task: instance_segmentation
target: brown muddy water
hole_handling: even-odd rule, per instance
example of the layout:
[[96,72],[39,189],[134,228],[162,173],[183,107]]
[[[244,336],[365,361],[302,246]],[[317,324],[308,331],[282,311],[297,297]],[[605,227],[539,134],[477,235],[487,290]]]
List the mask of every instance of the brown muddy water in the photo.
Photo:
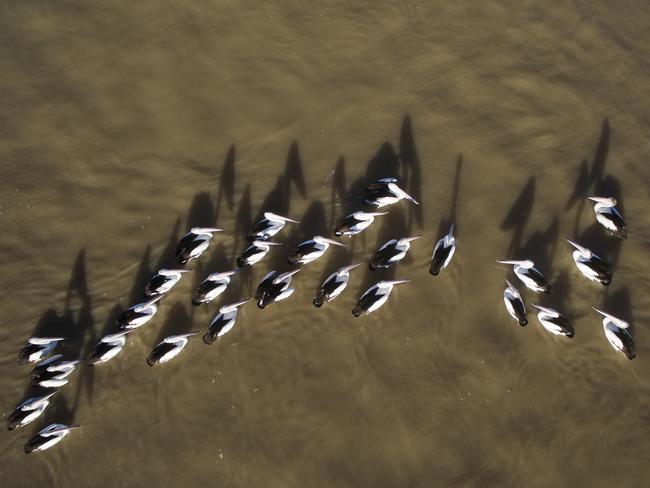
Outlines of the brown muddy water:
[[[218,225],[227,229],[162,305],[155,319],[130,337],[120,356],[105,365],[77,370],[39,421],[0,436],[0,487],[156,486],[301,487],[639,487],[648,485],[650,438],[649,240],[650,10],[643,1],[489,2],[197,2],[144,0],[137,2],[21,1],[0,5],[0,207],[2,267],[0,385],[4,418],[26,395],[30,367],[16,365],[16,354],[31,334],[66,333],[66,357],[86,356],[100,336],[112,329],[116,314],[139,299],[144,281],[168,258],[176,240],[191,225]],[[290,246],[317,233],[329,234],[343,213],[361,207],[358,196],[369,179],[395,175],[423,204],[398,203],[366,232],[308,265],[295,277],[296,293],[286,301],[263,310],[246,304],[233,331],[209,348],[197,336],[174,362],[149,369],[144,358],[165,334],[204,329],[221,304],[251,296],[259,279],[272,267],[286,269],[286,249],[277,248],[251,272],[241,275],[222,301],[198,308],[190,306],[190,291],[207,273],[231,268],[249,227],[265,208],[302,220],[275,238]],[[495,259],[532,257],[553,281],[554,292],[542,301],[565,312],[577,328],[574,340],[549,336],[530,314],[530,326],[521,329],[505,312],[501,294],[509,270]],[[406,260],[387,273],[354,269],[348,290],[318,311],[310,302],[321,279],[342,264],[365,260],[385,239],[421,233]],[[612,261],[615,277],[609,289],[590,283],[576,271],[563,236],[575,237]],[[628,223],[629,239],[621,244],[596,228],[587,194],[617,195]],[[631,321],[639,358],[630,362],[607,344],[594,304]],[[377,313],[355,320],[350,310],[363,289],[380,277],[410,278]],[[21,448],[30,436],[54,420],[83,425],[50,451],[25,455]],[[456,221],[458,250],[450,267],[434,279],[427,270],[432,246],[451,220]]]

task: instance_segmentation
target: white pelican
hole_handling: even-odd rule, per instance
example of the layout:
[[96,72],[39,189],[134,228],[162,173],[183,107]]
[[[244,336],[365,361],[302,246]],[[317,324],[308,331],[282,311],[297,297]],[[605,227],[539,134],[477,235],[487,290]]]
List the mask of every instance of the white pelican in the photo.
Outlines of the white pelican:
[[384,215],[388,212],[368,212],[358,211],[344,217],[338,226],[335,228],[334,233],[336,237],[347,236],[352,236],[360,233],[373,223],[376,216]]
[[363,313],[369,314],[381,307],[387,300],[395,285],[407,283],[411,280],[405,279],[404,280],[380,281],[368,289],[359,299],[352,312],[355,317],[359,317]]
[[169,361],[178,355],[188,343],[188,338],[199,333],[197,332],[192,332],[183,334],[168,336],[160,343],[154,347],[147,359],[147,364],[152,367],[156,364],[163,364]]
[[625,321],[595,308],[593,309],[604,317],[602,322],[605,335],[610,344],[615,350],[624,354],[630,361],[636,357],[636,348],[632,337],[628,330],[629,324]]
[[616,209],[617,201],[615,198],[607,197],[587,197],[596,203],[594,206],[594,212],[597,220],[609,233],[618,238],[624,240],[627,236],[626,225],[620,212]]
[[361,265],[360,263],[342,267],[328,277],[323,283],[312,303],[317,307],[321,307],[325,303],[331,301],[344,291],[347,285],[350,277],[349,271]]
[[219,232],[224,230],[220,228],[206,227],[193,227],[186,235],[181,238],[175,250],[175,254],[181,264],[186,264],[188,261],[197,259],[208,248],[214,232]]
[[530,260],[499,260],[498,263],[505,264],[509,264],[514,266],[514,274],[523,282],[526,287],[535,292],[543,292],[550,295],[552,287],[546,280],[543,274],[539,270],[534,267],[534,262]]
[[238,312],[240,306],[248,302],[250,300],[246,300],[221,307],[218,314],[213,319],[206,334],[202,337],[205,344],[211,344],[213,343],[227,333],[234,327]]
[[591,281],[595,281],[607,286],[611,283],[612,278],[612,274],[608,263],[594,253],[589,249],[580,245],[573,241],[566,239],[575,249],[572,254],[575,263],[579,271]]
[[421,237],[422,236],[414,236],[412,237],[406,237],[398,239],[393,239],[383,244],[375,253],[371,258],[369,264],[370,269],[373,270],[380,268],[387,268],[403,259],[410,248],[411,242]]
[[330,245],[344,246],[343,243],[318,235],[307,241],[300,243],[295,249],[290,252],[288,259],[289,264],[305,264],[314,261],[323,255]]
[[406,199],[417,205],[420,205],[413,197],[408,194],[397,185],[397,179],[393,178],[384,178],[376,181],[367,186],[363,198],[364,203],[381,207],[393,204],[403,199]]
[[25,444],[24,448],[24,452],[28,454],[34,452],[43,451],[52,447],[58,443],[73,430],[80,428],[79,425],[68,426],[61,424],[54,423],[47,426]]
[[568,320],[556,310],[551,308],[541,306],[534,304],[530,304],[534,307],[539,310],[537,317],[541,326],[549,332],[555,335],[562,335],[572,339],[575,334],[575,330]]
[[248,235],[248,240],[268,240],[283,229],[287,222],[298,224],[300,222],[286,217],[277,215],[271,212],[266,212],[263,214],[264,218],[261,221],[257,223]]
[[200,305],[202,303],[208,303],[217,297],[225,291],[231,280],[231,277],[240,270],[234,270],[232,271],[214,273],[210,274],[199,286],[195,292],[192,299],[192,304],[196,306]]

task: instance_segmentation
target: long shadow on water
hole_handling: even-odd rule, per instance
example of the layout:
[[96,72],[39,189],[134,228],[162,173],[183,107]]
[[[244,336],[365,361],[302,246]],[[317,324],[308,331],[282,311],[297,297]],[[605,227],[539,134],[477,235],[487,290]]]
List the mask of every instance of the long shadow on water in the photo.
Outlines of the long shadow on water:
[[151,256],[151,246],[148,244],[143,254],[134,277],[132,288],[128,298],[128,306],[131,306],[141,302],[144,298],[144,289],[151,277],[153,272],[150,266]]
[[500,227],[503,231],[512,230],[512,238],[507,250],[505,259],[511,259],[514,254],[521,246],[523,237],[523,233],[531,214],[535,198],[536,180],[532,175],[528,180],[522,191],[512,206]]
[[399,159],[402,164],[402,180],[406,190],[421,205],[410,205],[408,213],[408,222],[407,226],[410,232],[413,228],[413,220],[417,223],[418,227],[422,228],[423,223],[422,194],[421,188],[422,184],[422,175],[421,166],[413,133],[410,115],[406,115],[403,120],[401,128],[399,143]]
[[332,178],[330,208],[330,223],[329,227],[333,230],[339,219],[345,216],[340,214],[337,211],[337,206],[339,206],[343,212],[347,201],[346,178],[346,162],[344,158],[340,157],[337,162]]
[[448,233],[451,225],[454,224],[454,235],[458,237],[457,209],[460,185],[460,179],[463,163],[463,157],[461,153],[456,161],[456,168],[453,186],[452,199],[451,198],[450,210],[447,218],[442,218],[439,225],[436,239],[440,239]]
[[[171,335],[176,335],[186,333],[191,331],[193,322],[193,317],[188,311],[189,305],[179,302],[175,302],[172,306],[168,313],[165,321],[162,325],[155,343],[152,348],[161,342],[167,337]],[[186,303],[190,303],[188,299]]]
[[230,211],[232,211],[234,207],[235,164],[236,158],[235,145],[231,145],[228,150],[225,158],[219,178],[217,198],[215,209],[215,222],[218,218],[221,210],[222,201],[225,201]]
[[179,267],[178,261],[175,256],[174,252],[180,237],[179,234],[181,221],[178,217],[175,222],[166,245],[161,253],[157,264],[156,271],[163,268],[175,268]]
[[235,226],[233,232],[234,236],[233,245],[233,253],[242,251],[247,242],[247,236],[253,225],[251,195],[251,184],[247,184],[241,197],[235,220]]

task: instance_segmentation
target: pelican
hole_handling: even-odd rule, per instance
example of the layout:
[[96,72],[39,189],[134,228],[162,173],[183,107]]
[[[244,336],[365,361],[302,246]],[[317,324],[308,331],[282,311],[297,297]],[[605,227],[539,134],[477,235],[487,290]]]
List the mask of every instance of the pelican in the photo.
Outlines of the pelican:
[[310,240],[303,242],[290,252],[288,259],[289,264],[305,264],[314,261],[323,255],[330,245],[344,246],[344,244],[334,240],[317,235]]
[[21,349],[18,356],[18,364],[25,364],[40,361],[51,353],[58,344],[59,342],[65,339],[62,337],[32,337],[28,339],[28,345]]
[[625,240],[627,236],[626,225],[620,212],[616,209],[617,201],[615,198],[599,197],[588,197],[588,199],[597,203],[594,206],[594,211],[597,221],[612,235],[620,239]]
[[68,382],[67,378],[75,369],[79,362],[78,360],[70,361],[61,361],[62,355],[58,354],[47,359],[38,364],[31,372],[31,381],[33,386],[38,386],[46,388],[57,388],[64,385]]
[[331,301],[344,291],[347,285],[350,277],[349,271],[359,266],[362,263],[358,263],[348,266],[342,267],[328,277],[323,283],[313,301],[314,305],[319,308],[325,303]]
[[223,231],[221,228],[207,227],[193,227],[186,235],[181,238],[175,249],[175,254],[181,264],[185,265],[188,261],[197,259],[208,247],[213,237],[213,233]]
[[360,233],[373,223],[375,217],[387,214],[387,212],[369,212],[357,211],[343,218],[340,224],[335,228],[334,233],[336,237],[347,236],[352,236]]
[[397,185],[397,179],[393,178],[384,178],[376,181],[367,186],[363,198],[364,203],[381,207],[393,204],[403,199],[407,199],[417,205],[420,205],[414,198],[409,195]]
[[528,324],[525,307],[524,303],[518,290],[512,283],[505,279],[507,286],[504,291],[504,300],[508,313],[516,320],[517,320],[522,327]]
[[80,428],[80,425],[67,426],[63,424],[53,423],[46,427],[28,441],[24,447],[24,452],[28,454],[34,452],[43,451],[50,448],[58,443],[73,430]]
[[392,239],[381,246],[372,257],[369,263],[370,270],[374,270],[380,268],[387,268],[403,259],[410,247],[411,242],[421,237],[421,236],[407,237],[396,239]]
[[298,224],[298,221],[269,212],[265,212],[263,215],[264,218],[257,223],[248,235],[247,238],[252,241],[255,240],[268,240],[283,229],[287,222]]
[[164,364],[178,355],[188,343],[188,338],[199,333],[197,332],[192,332],[183,334],[168,336],[160,343],[154,347],[147,359],[147,364],[152,367],[156,364]]
[[437,276],[441,270],[445,269],[449,264],[455,252],[456,247],[454,234],[453,236],[454,225],[452,224],[447,235],[440,239],[435,246],[433,250],[432,259],[429,271],[432,276]]
[[49,399],[57,392],[56,391],[40,396],[30,397],[17,406],[13,413],[9,417],[7,421],[7,429],[10,431],[17,427],[22,427],[32,422],[42,414],[49,404]]
[[526,287],[535,292],[543,292],[550,295],[552,289],[551,285],[547,282],[543,274],[539,270],[534,267],[534,262],[530,260],[516,261],[518,260],[499,260],[498,263],[505,264],[509,264],[514,266],[514,274],[523,282]]
[[238,267],[251,266],[255,264],[262,259],[270,250],[271,246],[281,246],[284,244],[267,241],[259,240],[253,240],[250,246],[246,248],[236,260],[236,262]]
[[193,271],[191,270],[179,269],[175,270],[165,269],[161,269],[153,276],[145,288],[145,294],[147,297],[151,297],[165,294],[170,291],[175,284],[181,279],[181,274]]
[[134,329],[127,329],[117,333],[104,336],[100,340],[95,346],[87,361],[89,365],[99,364],[107,362],[119,354],[123,348],[126,342],[126,335]]
[[603,322],[603,327],[606,338],[615,350],[624,354],[630,361],[636,357],[636,349],[635,344],[628,329],[629,324],[621,319],[597,309],[594,308],[595,311],[604,316]]
[[202,303],[208,303],[224,292],[229,284],[232,276],[238,272],[239,270],[230,271],[210,274],[199,286],[195,292],[191,303],[196,306],[200,305]]
[[395,285],[397,285],[409,282],[411,280],[405,279],[404,280],[380,281],[371,287],[361,296],[352,312],[355,317],[359,317],[364,312],[368,314],[380,308],[387,300]]
[[541,326],[549,332],[555,335],[562,335],[572,339],[575,334],[575,330],[568,320],[556,310],[551,308],[541,306],[534,304],[530,304],[534,307],[539,310],[537,317]]
[[134,305],[119,315],[117,319],[117,324],[124,329],[134,329],[143,325],[153,318],[157,311],[157,306],[156,304],[164,295],[159,295],[146,302]]
[[243,301],[221,307],[218,314],[213,319],[210,324],[208,331],[203,337],[204,343],[210,345],[227,333],[234,327],[238,312],[238,307],[248,302],[250,300],[245,300]]
[[255,298],[257,302],[257,306],[262,309],[268,305],[288,298],[295,291],[290,286],[292,276],[300,270],[296,270],[279,274],[275,271],[269,272],[259,284],[255,294]]
[[571,253],[577,267],[582,274],[590,280],[598,282],[607,287],[611,282],[613,276],[608,263],[594,253],[589,249],[582,246],[573,241],[566,239],[576,250]]

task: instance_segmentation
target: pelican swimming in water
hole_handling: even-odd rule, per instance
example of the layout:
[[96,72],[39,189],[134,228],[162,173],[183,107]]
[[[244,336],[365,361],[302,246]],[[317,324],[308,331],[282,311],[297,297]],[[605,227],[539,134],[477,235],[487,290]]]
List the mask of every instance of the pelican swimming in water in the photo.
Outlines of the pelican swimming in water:
[[143,325],[153,318],[158,309],[156,303],[165,295],[159,295],[146,302],[134,305],[119,315],[117,319],[117,324],[124,329],[134,329]]
[[452,224],[447,235],[440,239],[435,246],[433,250],[432,259],[429,271],[432,276],[437,276],[441,270],[445,269],[449,264],[455,252],[456,247],[454,234],[453,236],[454,225]]
[[43,429],[26,443],[24,447],[24,452],[28,454],[34,452],[43,451],[52,447],[58,443],[73,430],[80,428],[80,425],[67,426],[63,424],[53,423]]
[[175,270],[165,269],[161,269],[153,276],[145,288],[145,295],[148,297],[152,297],[168,293],[172,288],[181,278],[182,274],[192,272],[192,270],[179,269]]
[[612,274],[608,263],[594,253],[589,249],[580,245],[573,241],[566,239],[576,250],[571,253],[577,267],[582,274],[590,280],[598,282],[605,286],[610,285],[612,278]]
[[239,257],[237,257],[236,262],[238,267],[251,266],[260,261],[270,250],[271,246],[281,246],[284,244],[267,241],[259,240],[253,240],[250,246],[245,249]]
[[625,321],[595,308],[593,309],[604,317],[602,322],[605,335],[610,344],[615,350],[624,354],[630,361],[636,357],[636,349],[635,344],[629,331],[628,330],[629,324]]
[[537,317],[541,326],[549,332],[555,335],[562,335],[572,339],[575,334],[574,328],[566,318],[556,310],[551,308],[541,306],[534,304],[530,304],[534,307],[539,310]]
[[387,300],[395,285],[407,283],[411,280],[405,279],[404,280],[380,281],[368,289],[359,299],[352,312],[355,317],[359,317],[363,313],[369,314],[381,307]]
[[301,243],[295,249],[290,252],[288,259],[289,264],[305,264],[314,261],[323,255],[329,247],[331,245],[344,246],[344,244],[334,240],[317,235],[311,239]]
[[126,335],[134,329],[127,329],[117,333],[104,336],[100,340],[95,346],[87,361],[89,365],[99,364],[107,362],[112,359],[120,353],[126,343]]
[[56,390],[44,395],[31,397],[19,404],[9,417],[7,421],[7,429],[11,431],[15,428],[20,428],[34,421],[42,414],[49,404],[49,400],[56,392]]
[[387,212],[368,212],[358,211],[344,217],[339,225],[335,228],[334,233],[336,237],[347,236],[352,236],[360,233],[373,223],[375,217],[387,214]]
[[344,291],[349,281],[350,276],[349,271],[361,265],[360,263],[342,267],[328,277],[323,283],[312,303],[317,307],[320,307],[327,302],[331,301]]
[[411,242],[421,237],[421,235],[418,236],[408,237],[397,239],[392,239],[381,246],[370,259],[369,266],[370,270],[375,270],[379,268],[387,268],[400,261],[405,257],[407,252],[410,248]]
[[543,275],[538,269],[534,267],[534,262],[530,260],[499,260],[498,263],[505,264],[509,264],[514,266],[514,274],[523,282],[526,287],[535,292],[543,292],[547,294],[551,293],[552,288]]
[[526,311],[524,303],[518,290],[512,283],[505,279],[507,286],[504,291],[504,301],[508,312],[522,327],[527,325],[528,321],[526,315]]
[[163,364],[169,361],[178,355],[188,343],[188,338],[199,333],[197,332],[192,332],[183,334],[168,336],[160,343],[154,347],[147,359],[147,364],[152,367],[156,364]]
[[232,271],[214,273],[210,274],[199,286],[195,292],[192,299],[192,304],[196,306],[200,305],[202,303],[208,303],[217,297],[225,291],[229,284],[233,275],[239,272],[239,270],[234,270]]
[[363,198],[364,203],[380,207],[393,204],[403,199],[406,199],[419,206],[419,204],[413,197],[408,194],[397,185],[397,179],[393,178],[384,178],[376,181],[367,186]]
[[25,364],[40,361],[47,356],[53,351],[60,341],[65,339],[61,337],[32,337],[28,339],[28,345],[21,349],[18,356],[18,364]]
[[188,261],[197,259],[208,248],[214,232],[219,232],[224,230],[220,228],[206,227],[193,227],[186,235],[181,238],[175,249],[175,254],[181,264],[185,265]]
[[58,354],[47,359],[38,364],[31,372],[31,381],[33,386],[38,386],[46,388],[58,388],[68,383],[67,377],[75,370],[79,362],[78,360],[70,361],[61,361],[62,355]]
[[295,290],[290,287],[292,276],[300,270],[296,270],[279,274],[275,271],[268,272],[258,286],[255,295],[255,299],[259,308],[262,309],[268,305],[288,298]]
[[277,215],[271,212],[265,212],[263,215],[264,218],[257,223],[248,235],[247,238],[252,241],[257,240],[268,240],[283,229],[287,222],[298,224],[300,222],[289,218]]
[[238,312],[240,306],[248,302],[250,300],[245,300],[243,301],[221,307],[218,314],[213,319],[210,324],[209,329],[203,337],[204,344],[211,344],[213,343],[227,333],[234,327]]
[[621,214],[616,207],[618,201],[614,198],[608,197],[588,197],[588,199],[596,203],[594,206],[594,211],[597,221],[612,235],[623,240],[627,237],[626,225]]

